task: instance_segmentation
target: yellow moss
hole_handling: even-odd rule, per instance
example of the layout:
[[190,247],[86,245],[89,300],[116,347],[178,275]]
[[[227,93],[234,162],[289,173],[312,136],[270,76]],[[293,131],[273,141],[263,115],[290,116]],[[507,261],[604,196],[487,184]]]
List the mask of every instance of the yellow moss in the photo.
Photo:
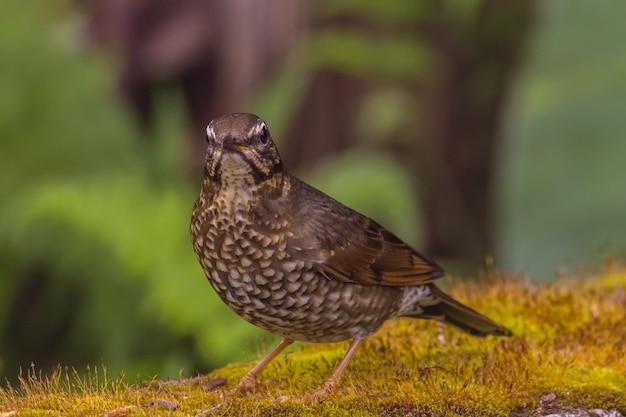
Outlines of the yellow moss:
[[[373,337],[366,341],[353,359],[337,392],[323,404],[282,403],[274,400],[280,396],[314,391],[330,374],[345,352],[346,344],[309,345],[275,360],[262,374],[253,397],[228,397],[222,404],[222,388],[230,389],[254,363],[232,364],[197,380],[190,380],[176,385],[155,380],[129,387],[123,380],[113,380],[93,369],[84,377],[68,369],[60,369],[48,378],[31,370],[22,378],[19,387],[0,390],[0,413],[16,410],[20,416],[77,415],[101,415],[116,410],[119,415],[187,416],[216,406],[211,415],[349,416],[410,415],[437,416],[498,416],[516,413],[527,415],[537,409],[543,394],[554,393],[563,410],[576,407],[617,409],[626,415],[626,269],[611,263],[598,276],[579,277],[540,286],[512,277],[493,276],[484,283],[459,283],[450,290],[454,296],[512,329],[515,336],[507,338],[475,338],[433,322],[405,319],[390,321]],[[227,385],[209,393],[202,386],[216,378],[227,378]],[[180,405],[175,412],[154,401],[164,400]]]

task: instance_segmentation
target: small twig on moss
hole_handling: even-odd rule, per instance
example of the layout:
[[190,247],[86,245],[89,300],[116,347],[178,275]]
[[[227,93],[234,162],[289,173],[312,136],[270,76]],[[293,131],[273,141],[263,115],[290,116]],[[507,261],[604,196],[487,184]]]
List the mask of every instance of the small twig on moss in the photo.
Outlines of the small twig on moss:
[[176,403],[171,401],[160,399],[155,399],[157,400],[152,400],[147,404],[144,406],[152,406],[156,404],[160,405],[166,408],[170,411],[174,411],[178,409],[179,405]]
[[202,385],[202,389],[206,391],[210,391],[214,390],[219,387],[225,385],[227,382],[226,378],[215,378]]

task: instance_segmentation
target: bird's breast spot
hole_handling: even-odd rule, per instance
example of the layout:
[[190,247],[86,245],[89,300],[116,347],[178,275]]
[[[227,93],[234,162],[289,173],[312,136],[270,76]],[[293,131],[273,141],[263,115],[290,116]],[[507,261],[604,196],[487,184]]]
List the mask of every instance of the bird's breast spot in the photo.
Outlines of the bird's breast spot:
[[257,274],[255,277],[255,283],[258,285],[262,285],[260,286],[266,285],[268,284],[268,280],[262,275]]
[[289,293],[295,293],[301,288],[301,284],[297,282],[288,282],[285,286],[285,287]]
[[[213,239],[208,239],[206,242],[206,247],[210,250],[214,250],[215,248],[215,244]],[[216,233],[213,237],[215,238],[216,237]]]
[[272,268],[267,267],[269,268],[264,268],[262,271],[262,275],[265,277],[270,278],[275,276],[275,272],[277,272]]
[[241,275],[241,281],[247,284],[253,284],[256,282],[254,278],[248,273],[245,273]]
[[232,288],[237,289],[241,287],[242,286],[242,282],[241,280],[233,279],[229,279],[228,282]]
[[304,269],[308,269],[310,268],[305,268],[305,262],[300,260],[297,260],[293,261],[289,261],[283,262],[283,269],[284,271],[289,273],[295,271],[301,271]]
[[332,303],[336,303],[340,298],[340,293],[338,292],[330,292],[326,295],[326,299]]
[[273,295],[275,299],[280,300],[281,300],[287,295],[287,291],[283,288],[282,287],[274,291]]
[[307,296],[303,294],[296,298],[295,303],[298,308],[308,305],[310,297]]
[[249,295],[253,293],[254,287],[254,286],[248,284],[248,285],[241,283],[243,284],[235,288],[235,295],[240,298],[245,300],[246,304],[251,302]]
[[217,260],[215,264],[218,271],[227,272],[228,272],[228,269],[224,262],[220,260]]
[[275,291],[279,290],[283,285],[283,284],[284,283],[279,280],[271,280],[273,281],[268,281],[268,285],[270,289],[270,290]]
[[214,281],[221,284],[223,282],[220,275],[217,271],[213,270],[210,273],[211,276],[213,280]]
[[259,250],[253,250],[255,251],[251,251],[249,254],[250,257],[255,260],[259,260],[261,259],[263,255],[261,251]]
[[313,307],[318,307],[322,305],[324,300],[323,299],[323,298],[317,295],[313,295],[310,299],[310,303],[312,306]]
[[289,296],[287,296],[283,301],[283,306],[287,309],[289,309],[295,305],[295,300],[293,297]]
[[252,303],[255,308],[261,310],[265,309],[266,307],[265,303],[264,303],[260,300],[255,298],[255,299],[252,300]]
[[293,282],[300,281],[306,282],[305,276],[304,274],[302,275],[288,273],[286,276],[286,280],[289,282]]
[[282,265],[284,271],[288,273],[289,273],[293,272],[296,268],[296,262],[294,261],[284,261]]
[[310,313],[306,316],[306,321],[310,323],[316,323],[320,321],[320,317],[319,315],[312,312],[308,312]]
[[310,271],[302,274],[300,280],[298,281],[308,282],[312,281],[315,277],[315,273]]

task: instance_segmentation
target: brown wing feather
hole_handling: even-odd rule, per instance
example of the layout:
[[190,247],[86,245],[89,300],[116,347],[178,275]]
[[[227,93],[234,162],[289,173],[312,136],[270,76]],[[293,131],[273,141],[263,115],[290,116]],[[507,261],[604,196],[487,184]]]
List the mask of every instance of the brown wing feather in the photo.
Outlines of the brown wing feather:
[[[379,224],[365,216],[343,205],[311,187],[304,195],[311,196],[301,203],[298,222],[303,224],[301,230],[312,231],[323,231],[312,236],[307,234],[307,241],[315,240],[317,248],[327,255],[322,259],[316,259],[321,272],[331,279],[361,284],[396,286],[422,285],[442,276],[444,271],[439,265],[423,256]],[[296,188],[308,187],[305,183],[299,183]],[[342,222],[333,221],[337,218],[341,218]]]

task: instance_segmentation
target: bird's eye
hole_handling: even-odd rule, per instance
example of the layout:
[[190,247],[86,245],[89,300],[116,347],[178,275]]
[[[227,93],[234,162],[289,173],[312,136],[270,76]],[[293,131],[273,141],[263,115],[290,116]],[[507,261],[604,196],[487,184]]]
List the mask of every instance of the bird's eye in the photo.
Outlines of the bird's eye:
[[258,135],[260,143],[264,145],[268,144],[269,140],[269,133],[265,123],[262,123],[260,127]]

